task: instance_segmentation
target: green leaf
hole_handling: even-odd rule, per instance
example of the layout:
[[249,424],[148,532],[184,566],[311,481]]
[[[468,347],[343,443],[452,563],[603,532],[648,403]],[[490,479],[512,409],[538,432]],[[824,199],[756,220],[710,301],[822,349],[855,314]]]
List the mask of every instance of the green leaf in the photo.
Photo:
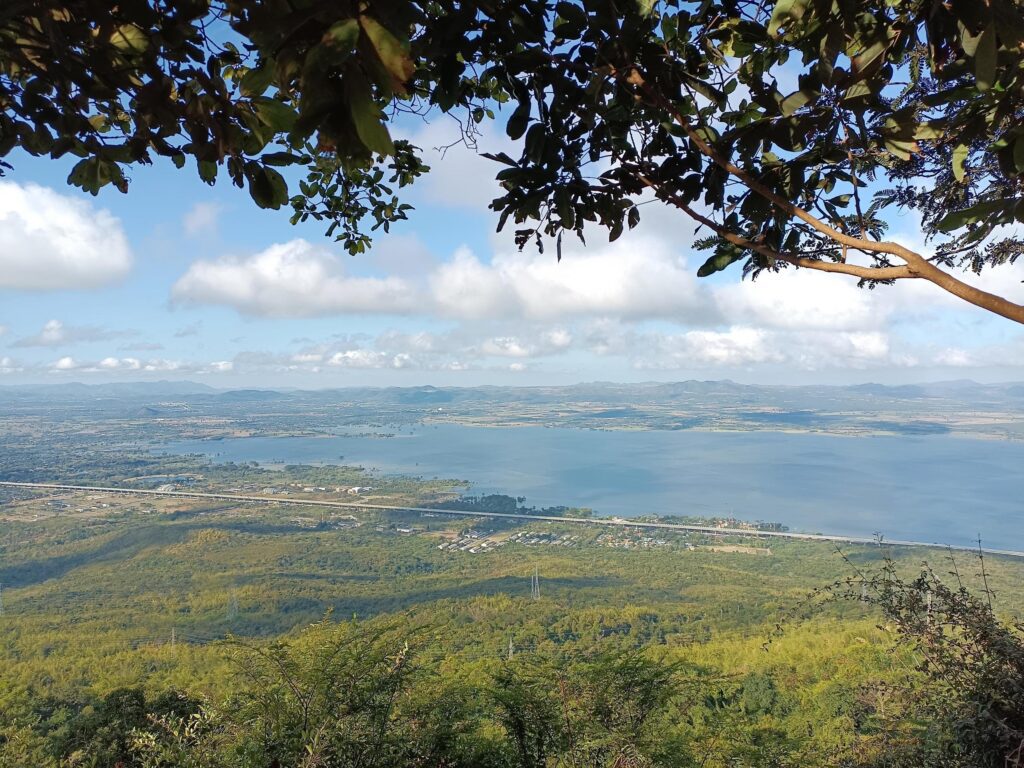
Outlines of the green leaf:
[[355,49],[358,42],[360,31],[359,22],[353,17],[333,24],[323,36],[322,43],[337,48],[341,52],[350,52]]
[[251,173],[250,182],[250,194],[259,207],[267,209],[278,209],[288,201],[287,185],[281,174],[270,168],[260,167]]
[[805,13],[807,4],[807,0],[778,0],[775,5],[768,27],[768,34],[773,37],[777,35],[780,28],[787,26],[791,20],[799,20]]
[[197,161],[198,172],[201,179],[208,184],[212,184],[215,182],[218,170],[217,164],[212,161],[203,161]]
[[638,0],[638,6],[641,16],[647,17],[652,14],[655,6],[655,0]]
[[522,137],[526,130],[530,116],[530,103],[527,99],[519,103],[519,104],[510,117],[506,125],[506,134],[513,140],[517,140]]
[[1013,162],[1018,171],[1024,171],[1024,135],[1020,135],[1015,141],[1013,147]]
[[995,82],[997,66],[997,37],[994,23],[991,23],[982,33],[978,42],[974,60],[975,72],[978,88],[982,91],[989,90]]
[[262,61],[259,66],[248,71],[240,80],[239,85],[241,93],[245,96],[259,96],[263,94],[269,86],[274,74],[274,67],[270,61]]
[[965,166],[969,151],[967,145],[957,145],[952,152],[952,171],[955,178],[958,182],[963,182],[965,177]]
[[545,145],[546,133],[544,125],[540,123],[534,123],[526,133],[525,144],[525,150],[528,158],[535,163],[539,163],[542,159]]
[[126,24],[118,27],[110,36],[110,43],[117,49],[122,52],[129,53],[142,53],[149,47],[149,41],[147,35],[141,28],[132,24]]
[[259,120],[276,133],[285,133],[291,130],[297,118],[296,112],[288,105],[278,100],[262,97],[252,99],[253,108]]
[[582,7],[574,3],[562,1],[556,4],[556,11],[559,16],[565,20],[581,29],[587,24],[587,13]]
[[989,217],[995,212],[1005,212],[1007,208],[1014,204],[1014,200],[995,200],[982,202],[968,208],[949,213],[936,224],[936,228],[944,232],[951,232],[969,224],[975,223]]
[[814,92],[806,90],[799,90],[789,95],[781,102],[780,107],[783,115],[787,117],[792,116],[796,111],[817,98],[818,94]]
[[300,162],[300,157],[289,152],[273,152],[262,155],[260,158],[264,164],[278,167],[286,166]]
[[884,146],[890,153],[905,161],[910,160],[913,154],[921,150],[915,141],[909,141],[886,137],[884,140]]
[[971,34],[967,29],[963,29],[963,33],[961,39],[961,46],[965,54],[970,57],[975,57],[977,49],[984,31],[976,35]]
[[378,154],[388,156],[394,154],[395,148],[385,123],[382,111],[373,98],[369,85],[361,75],[350,72],[344,81],[351,117],[360,140],[367,149]]
[[93,195],[97,194],[102,187],[112,182],[122,191],[126,190],[123,173],[116,163],[96,157],[90,157],[79,161],[72,169],[67,180],[69,184],[79,187]]
[[852,100],[866,97],[871,95],[873,92],[868,82],[864,81],[858,81],[849,87],[845,92],[843,98],[845,100]]
[[933,122],[922,122],[914,129],[913,137],[918,140],[933,140],[941,138],[944,134],[944,128]]
[[730,243],[722,243],[716,249],[715,254],[708,258],[703,265],[699,268],[697,273],[698,277],[706,277],[723,270],[736,261],[741,259],[745,251],[741,248]]
[[724,92],[709,83],[703,81],[698,78],[686,75],[688,86],[701,95],[720,106],[726,104],[726,96]]
[[389,31],[372,17],[361,15],[359,21],[378,57],[393,79],[392,87],[399,93],[405,93],[405,85],[411,78],[415,70],[415,65],[409,55],[408,44],[400,41]]

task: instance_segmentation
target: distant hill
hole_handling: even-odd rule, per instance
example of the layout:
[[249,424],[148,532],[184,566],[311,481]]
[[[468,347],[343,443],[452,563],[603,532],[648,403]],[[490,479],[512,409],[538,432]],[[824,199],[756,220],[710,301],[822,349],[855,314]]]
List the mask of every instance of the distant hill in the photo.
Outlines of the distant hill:
[[28,385],[0,386],[0,399],[63,399],[68,400],[118,398],[143,398],[148,399],[185,396],[217,393],[217,389],[204,384],[188,381],[157,381],[153,382],[123,382],[92,384],[77,382],[43,385]]
[[851,385],[815,385],[793,386],[743,384],[727,380],[630,383],[596,382],[562,386],[392,387],[358,387],[311,390],[291,389],[249,388],[225,390],[190,381],[133,382],[90,384],[75,382],[32,386],[28,385],[0,386],[0,401],[29,403],[128,400],[135,406],[153,406],[168,398],[196,404],[286,402],[295,406],[337,404],[368,408],[383,406],[435,408],[441,404],[456,407],[495,403],[551,405],[574,402],[609,408],[692,403],[701,407],[738,406],[779,408],[788,411],[831,409],[839,407],[876,407],[880,399],[917,403],[940,400],[953,403],[997,405],[1004,403],[1016,409],[1024,395],[1024,383],[981,384],[970,379],[901,385],[866,383]]
[[231,390],[218,393],[217,398],[223,401],[232,401],[236,402],[245,401],[263,401],[278,400],[289,397],[289,393],[286,393],[274,390],[254,389],[241,389],[239,390]]
[[927,396],[925,388],[921,386],[913,385],[909,385],[891,386],[873,383],[867,383],[840,388],[851,392],[882,397],[903,398],[918,398]]

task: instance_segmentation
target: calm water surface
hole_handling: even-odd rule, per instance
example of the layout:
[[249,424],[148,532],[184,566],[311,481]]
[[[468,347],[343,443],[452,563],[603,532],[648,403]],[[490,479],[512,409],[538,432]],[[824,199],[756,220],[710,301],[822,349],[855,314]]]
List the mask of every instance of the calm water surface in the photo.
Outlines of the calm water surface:
[[475,493],[500,492],[526,497],[529,505],[589,506],[601,514],[632,516],[645,514],[724,515],[781,522],[794,530],[868,536],[880,531],[887,537],[955,544],[971,543],[980,533],[986,546],[1024,550],[1024,443],[933,436],[923,437],[851,437],[763,432],[717,433],[682,431],[623,432],[533,427],[475,427],[441,425],[418,427],[389,438],[353,435],[324,438],[252,438],[173,442],[164,447],[172,453],[202,453],[218,460],[359,465],[382,472],[469,480]]

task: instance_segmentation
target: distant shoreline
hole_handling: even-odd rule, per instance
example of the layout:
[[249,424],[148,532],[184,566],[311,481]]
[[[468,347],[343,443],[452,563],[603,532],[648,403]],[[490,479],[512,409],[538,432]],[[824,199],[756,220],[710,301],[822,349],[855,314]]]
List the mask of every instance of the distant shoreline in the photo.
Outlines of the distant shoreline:
[[642,522],[625,519],[601,518],[585,518],[443,509],[438,508],[308,499],[166,490],[133,489],[105,486],[88,486],[53,483],[40,483],[0,481],[0,487],[33,488],[47,490],[83,491],[115,494],[161,496],[220,500],[241,503],[275,504],[353,509],[411,512],[453,516],[552,522],[624,528],[638,528],[681,531],[760,538],[777,538],[803,541],[952,550],[962,552],[982,552],[986,554],[1024,558],[1024,551],[998,549],[906,540],[892,540],[863,537],[740,529],[669,523]]

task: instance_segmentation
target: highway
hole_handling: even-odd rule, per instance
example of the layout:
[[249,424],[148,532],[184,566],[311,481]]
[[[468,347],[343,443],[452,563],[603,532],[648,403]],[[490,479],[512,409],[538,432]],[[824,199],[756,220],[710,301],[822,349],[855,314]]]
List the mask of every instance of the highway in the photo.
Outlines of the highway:
[[[350,510],[378,510],[531,521],[540,521],[623,528],[636,528],[762,537],[827,542],[838,544],[879,544],[875,538],[717,527],[694,525],[601,518],[580,518],[519,513],[504,513],[375,504],[355,501],[351,502],[172,490],[158,490],[46,483],[0,481],[0,487],[7,487],[59,491],[80,491],[128,495],[155,496],[227,501],[241,503],[275,504],[335,508]],[[960,551],[978,552],[978,547],[963,546],[917,541],[883,539],[882,544],[889,546],[939,548]],[[982,551],[987,554],[1024,558],[1024,552],[983,547]]]

